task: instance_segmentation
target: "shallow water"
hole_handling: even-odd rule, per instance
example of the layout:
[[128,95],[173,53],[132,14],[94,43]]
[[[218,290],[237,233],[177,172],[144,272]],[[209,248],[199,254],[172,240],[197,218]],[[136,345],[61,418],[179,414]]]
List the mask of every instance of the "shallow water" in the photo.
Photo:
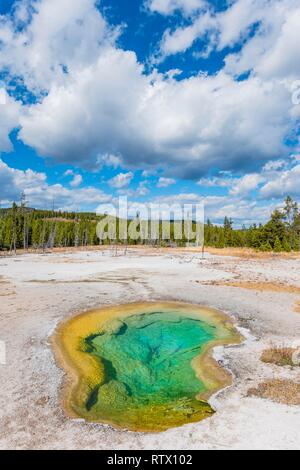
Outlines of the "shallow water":
[[118,411],[119,419],[121,414],[125,413],[127,418],[129,409],[133,415],[131,421],[144,421],[149,424],[149,419],[154,420],[147,413],[157,411],[161,413],[164,407],[171,406],[185,416],[200,410],[211,412],[208,406],[195,400],[195,396],[204,388],[192,367],[191,360],[200,353],[202,346],[216,337],[215,328],[200,321],[173,313],[154,312],[150,314],[132,316],[123,321],[112,320],[107,326],[107,332],[86,339],[86,351],[100,359],[105,367],[105,381],[92,392],[87,402],[87,408],[98,415],[107,414],[111,415],[112,407]]
[[[85,386],[85,393],[76,391],[71,402],[72,409],[77,415],[92,421],[106,422],[130,430],[159,431],[191,422],[199,421],[213,414],[213,410],[207,402],[196,398],[208,392],[209,385],[200,379],[201,375],[193,365],[194,358],[200,358],[210,344],[214,344],[221,340],[227,341],[233,334],[232,329],[214,319],[206,321],[192,309],[159,305],[159,309],[154,307],[136,312],[136,308],[124,315],[108,315],[101,327],[97,321],[97,314],[93,313],[93,320],[87,329],[88,319],[85,323],[83,315],[79,322],[84,331],[90,332],[81,336],[79,360],[83,373],[90,367],[90,363],[85,367],[86,358],[90,357],[102,372],[97,379],[93,368],[80,383]],[[79,335],[78,324],[75,329],[70,328],[66,336],[69,341],[76,330]],[[97,328],[90,326],[96,324]],[[101,312],[98,317],[101,320]]]

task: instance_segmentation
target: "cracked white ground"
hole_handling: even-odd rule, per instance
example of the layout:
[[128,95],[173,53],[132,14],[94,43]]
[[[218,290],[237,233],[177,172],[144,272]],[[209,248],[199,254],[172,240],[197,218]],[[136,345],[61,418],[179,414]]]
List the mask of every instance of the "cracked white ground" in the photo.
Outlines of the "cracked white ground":
[[[300,260],[276,257],[265,259],[248,259],[208,255],[202,260],[201,255],[167,251],[130,250],[127,256],[112,257],[108,251],[103,254],[99,251],[84,251],[75,253],[31,254],[14,258],[0,258],[0,340],[6,344],[6,365],[0,363],[0,449],[223,449],[254,448],[296,449],[300,447],[300,407],[283,405],[259,398],[247,398],[247,390],[258,384],[266,378],[281,377],[299,380],[299,369],[284,368],[262,363],[260,359],[261,351],[272,343],[288,346],[300,344],[300,314],[295,312],[295,304],[300,301],[300,294],[284,292],[260,291],[217,285],[209,285],[209,281],[231,280],[281,283],[300,287]],[[217,411],[212,418],[159,434],[144,434],[115,430],[107,426],[69,419],[61,408],[60,391],[64,373],[56,364],[49,340],[59,322],[66,318],[88,309],[113,304],[156,300],[168,300],[190,302],[217,308],[231,314],[247,339],[243,345],[215,350],[215,356],[233,372],[233,385],[212,398],[210,402]]]

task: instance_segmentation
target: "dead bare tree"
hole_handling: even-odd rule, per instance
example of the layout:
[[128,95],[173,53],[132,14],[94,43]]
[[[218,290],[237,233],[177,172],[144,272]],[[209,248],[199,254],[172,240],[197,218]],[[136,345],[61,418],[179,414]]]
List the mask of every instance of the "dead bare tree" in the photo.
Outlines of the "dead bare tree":
[[12,253],[12,249],[15,256],[17,254],[16,250],[17,238],[17,214],[18,208],[16,203],[14,201],[12,208],[12,236],[10,249],[10,253]]
[[45,243],[46,231],[45,216],[43,219],[43,224],[40,240],[40,245],[42,248],[42,252],[45,253],[45,247],[46,249]]
[[78,248],[80,239],[79,232],[79,227],[77,223],[75,221],[75,227],[74,244],[75,248]]
[[48,240],[47,244],[47,248],[52,249],[54,248],[56,233],[57,227],[56,223],[53,223],[51,227],[51,229]]
[[28,248],[28,236],[27,217],[27,213],[26,206],[27,204],[25,192],[24,191],[21,193],[20,202],[20,209],[23,219],[23,247],[24,253]]

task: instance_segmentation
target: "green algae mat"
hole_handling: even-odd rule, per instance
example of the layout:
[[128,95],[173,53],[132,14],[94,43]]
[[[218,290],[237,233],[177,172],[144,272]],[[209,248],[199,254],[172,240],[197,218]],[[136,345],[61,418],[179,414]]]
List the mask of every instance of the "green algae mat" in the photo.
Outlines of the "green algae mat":
[[68,373],[68,378],[64,391],[63,402],[68,414],[73,417],[80,417],[93,422],[107,423],[116,427],[136,431],[155,432],[193,422],[199,421],[212,415],[214,411],[207,402],[210,395],[230,383],[230,375],[211,358],[211,349],[218,344],[231,344],[240,342],[240,337],[228,317],[217,311],[189,304],[171,303],[145,303],[139,304],[122,305],[90,312],[74,317],[59,328],[54,338],[55,350],[59,361]]

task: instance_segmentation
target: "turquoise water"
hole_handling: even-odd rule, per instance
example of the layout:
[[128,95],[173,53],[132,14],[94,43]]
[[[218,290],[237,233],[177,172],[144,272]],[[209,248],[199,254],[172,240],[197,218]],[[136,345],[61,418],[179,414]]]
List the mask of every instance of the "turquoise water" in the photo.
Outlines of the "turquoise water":
[[175,312],[167,312],[163,311],[129,316],[122,320],[110,320],[102,333],[93,335],[85,339],[85,351],[95,357],[105,366],[104,381],[92,390],[86,404],[86,411],[96,417],[101,417],[122,427],[150,429],[165,428],[178,424],[198,420],[209,415],[213,412],[209,405],[196,399],[196,395],[206,390],[203,383],[198,379],[191,363],[193,359],[200,354],[203,347],[217,338],[216,328],[196,318]]

